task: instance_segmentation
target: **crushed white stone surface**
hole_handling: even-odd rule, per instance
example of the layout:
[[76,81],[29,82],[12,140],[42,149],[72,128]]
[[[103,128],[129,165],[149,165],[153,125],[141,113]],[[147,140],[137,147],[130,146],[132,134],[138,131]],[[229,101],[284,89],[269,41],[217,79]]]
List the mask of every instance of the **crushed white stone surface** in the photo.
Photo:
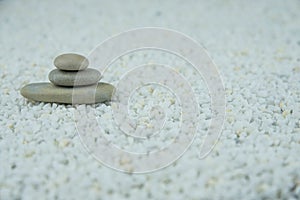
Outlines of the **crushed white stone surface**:
[[[13,1],[1,0],[0,5],[0,44],[1,48],[0,61],[0,104],[1,108],[0,123],[0,200],[23,199],[197,199],[300,199],[300,113],[300,2],[296,0],[238,1],[229,0],[225,1],[105,1]],[[145,26],[157,26],[177,30],[191,36],[205,47],[217,65],[222,77],[226,91],[226,118],[221,137],[214,150],[204,160],[199,160],[197,154],[205,132],[211,119],[209,94],[201,77],[197,76],[187,64],[168,55],[146,51],[123,57],[109,68],[103,80],[116,84],[123,72],[138,64],[157,61],[172,66],[189,80],[198,101],[200,109],[198,116],[198,137],[186,153],[178,160],[168,167],[153,173],[135,175],[122,173],[111,169],[98,162],[86,151],[77,134],[73,115],[75,108],[71,106],[31,102],[24,99],[19,92],[21,87],[30,82],[47,81],[47,74],[53,67],[53,58],[64,52],[78,52],[88,55],[93,48],[110,36],[129,29]],[[150,125],[146,116],[152,105],[159,105],[165,109],[167,119],[166,128],[160,135],[141,144],[134,144],[133,140],[116,131],[111,123],[111,105],[100,104],[95,109],[99,122],[105,130],[106,137],[126,150],[137,151],[143,148],[151,148],[156,145],[162,146],[169,143],[176,133],[180,119],[180,104],[172,93],[155,86],[148,86],[135,92],[129,105],[130,110],[129,115],[133,117],[141,117],[141,127]],[[126,158],[119,162],[126,163]]]

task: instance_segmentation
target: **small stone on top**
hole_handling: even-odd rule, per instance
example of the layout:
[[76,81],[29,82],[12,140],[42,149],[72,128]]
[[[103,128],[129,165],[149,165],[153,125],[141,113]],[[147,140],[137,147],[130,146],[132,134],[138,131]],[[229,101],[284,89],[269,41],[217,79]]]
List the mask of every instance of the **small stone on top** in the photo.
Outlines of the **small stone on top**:
[[75,71],[84,70],[88,67],[89,63],[88,59],[85,57],[81,55],[73,53],[68,53],[66,54],[62,54],[58,56],[54,59],[54,64],[58,69],[68,71]]

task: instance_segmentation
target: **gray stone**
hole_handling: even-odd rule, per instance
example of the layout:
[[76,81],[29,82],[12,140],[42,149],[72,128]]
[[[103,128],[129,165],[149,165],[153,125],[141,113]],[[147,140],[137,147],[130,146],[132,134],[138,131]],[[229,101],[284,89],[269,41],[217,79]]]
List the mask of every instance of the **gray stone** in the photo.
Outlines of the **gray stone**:
[[61,86],[83,86],[95,84],[101,79],[101,74],[98,70],[94,69],[88,69],[81,71],[65,71],[57,69],[55,69],[50,72],[48,77],[51,82],[56,85]]
[[57,56],[54,60],[54,65],[59,69],[67,71],[74,71],[83,70],[87,68],[89,64],[89,63],[88,59],[81,55],[72,53],[66,53],[68,54],[64,54]]
[[77,104],[90,104],[99,103],[103,102],[110,101],[113,93],[115,89],[113,85],[106,83],[99,82],[98,84],[89,86],[77,87],[73,88],[69,87],[62,87],[56,86],[50,83],[35,83],[29,84],[25,86],[21,89],[21,94],[26,98],[36,101],[49,102],[54,103]]

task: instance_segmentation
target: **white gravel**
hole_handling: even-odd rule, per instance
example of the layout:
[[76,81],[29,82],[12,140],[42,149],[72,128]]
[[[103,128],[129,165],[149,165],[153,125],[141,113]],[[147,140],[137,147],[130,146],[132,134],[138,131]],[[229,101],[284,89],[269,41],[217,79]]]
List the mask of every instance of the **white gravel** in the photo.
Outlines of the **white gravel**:
[[[0,200],[21,199],[194,199],[300,199],[300,111],[300,2],[296,0],[236,1],[231,0],[221,1],[123,1],[44,1],[30,0],[26,1],[2,0],[0,4],[0,103],[1,107],[0,122]],[[77,135],[73,116],[74,106],[28,102],[19,93],[20,88],[30,82],[47,81],[48,72],[54,68],[52,62],[54,57],[64,52],[78,52],[86,55],[101,42],[110,36],[129,29],[144,26],[157,26],[174,29],[193,37],[205,47],[217,65],[222,76],[226,90],[226,119],[220,140],[212,153],[205,159],[199,160],[197,155],[203,134],[207,128],[210,120],[209,97],[202,81],[187,65],[167,55],[149,53],[147,59],[141,54],[125,57],[110,68],[104,80],[115,84],[126,69],[141,62],[159,61],[174,66],[181,73],[190,80],[200,106],[198,138],[184,156],[168,167],[154,173],[137,175],[120,173],[104,166],[88,154]],[[146,112],[155,101],[168,108],[167,113],[172,118],[168,120],[168,130],[177,129],[180,110],[178,102],[173,102],[175,96],[163,96],[164,89],[154,88],[155,94],[152,98],[146,100],[141,97],[148,96],[150,88],[144,88],[137,92],[130,105],[130,116],[137,116]],[[171,136],[167,134],[157,137],[155,141],[134,145],[132,140],[111,130],[110,105],[97,105],[98,120],[106,130],[108,138],[124,147],[136,151],[146,145],[150,149],[152,144],[164,145]]]

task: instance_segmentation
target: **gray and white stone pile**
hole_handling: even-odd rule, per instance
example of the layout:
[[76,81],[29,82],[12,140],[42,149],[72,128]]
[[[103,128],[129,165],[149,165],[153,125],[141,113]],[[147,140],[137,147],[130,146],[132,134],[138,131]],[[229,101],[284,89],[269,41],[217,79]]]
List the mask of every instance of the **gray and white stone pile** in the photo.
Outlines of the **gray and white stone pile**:
[[54,60],[54,64],[57,69],[55,69],[50,72],[48,77],[51,83],[44,82],[40,83],[35,83],[29,84],[25,86],[21,89],[21,94],[26,98],[36,101],[49,102],[53,103],[78,104],[88,104],[99,103],[111,100],[112,95],[114,91],[114,86],[108,83],[99,82],[101,78],[101,74],[97,69],[88,68],[89,64],[88,59],[81,55],[72,53],[58,55]]

